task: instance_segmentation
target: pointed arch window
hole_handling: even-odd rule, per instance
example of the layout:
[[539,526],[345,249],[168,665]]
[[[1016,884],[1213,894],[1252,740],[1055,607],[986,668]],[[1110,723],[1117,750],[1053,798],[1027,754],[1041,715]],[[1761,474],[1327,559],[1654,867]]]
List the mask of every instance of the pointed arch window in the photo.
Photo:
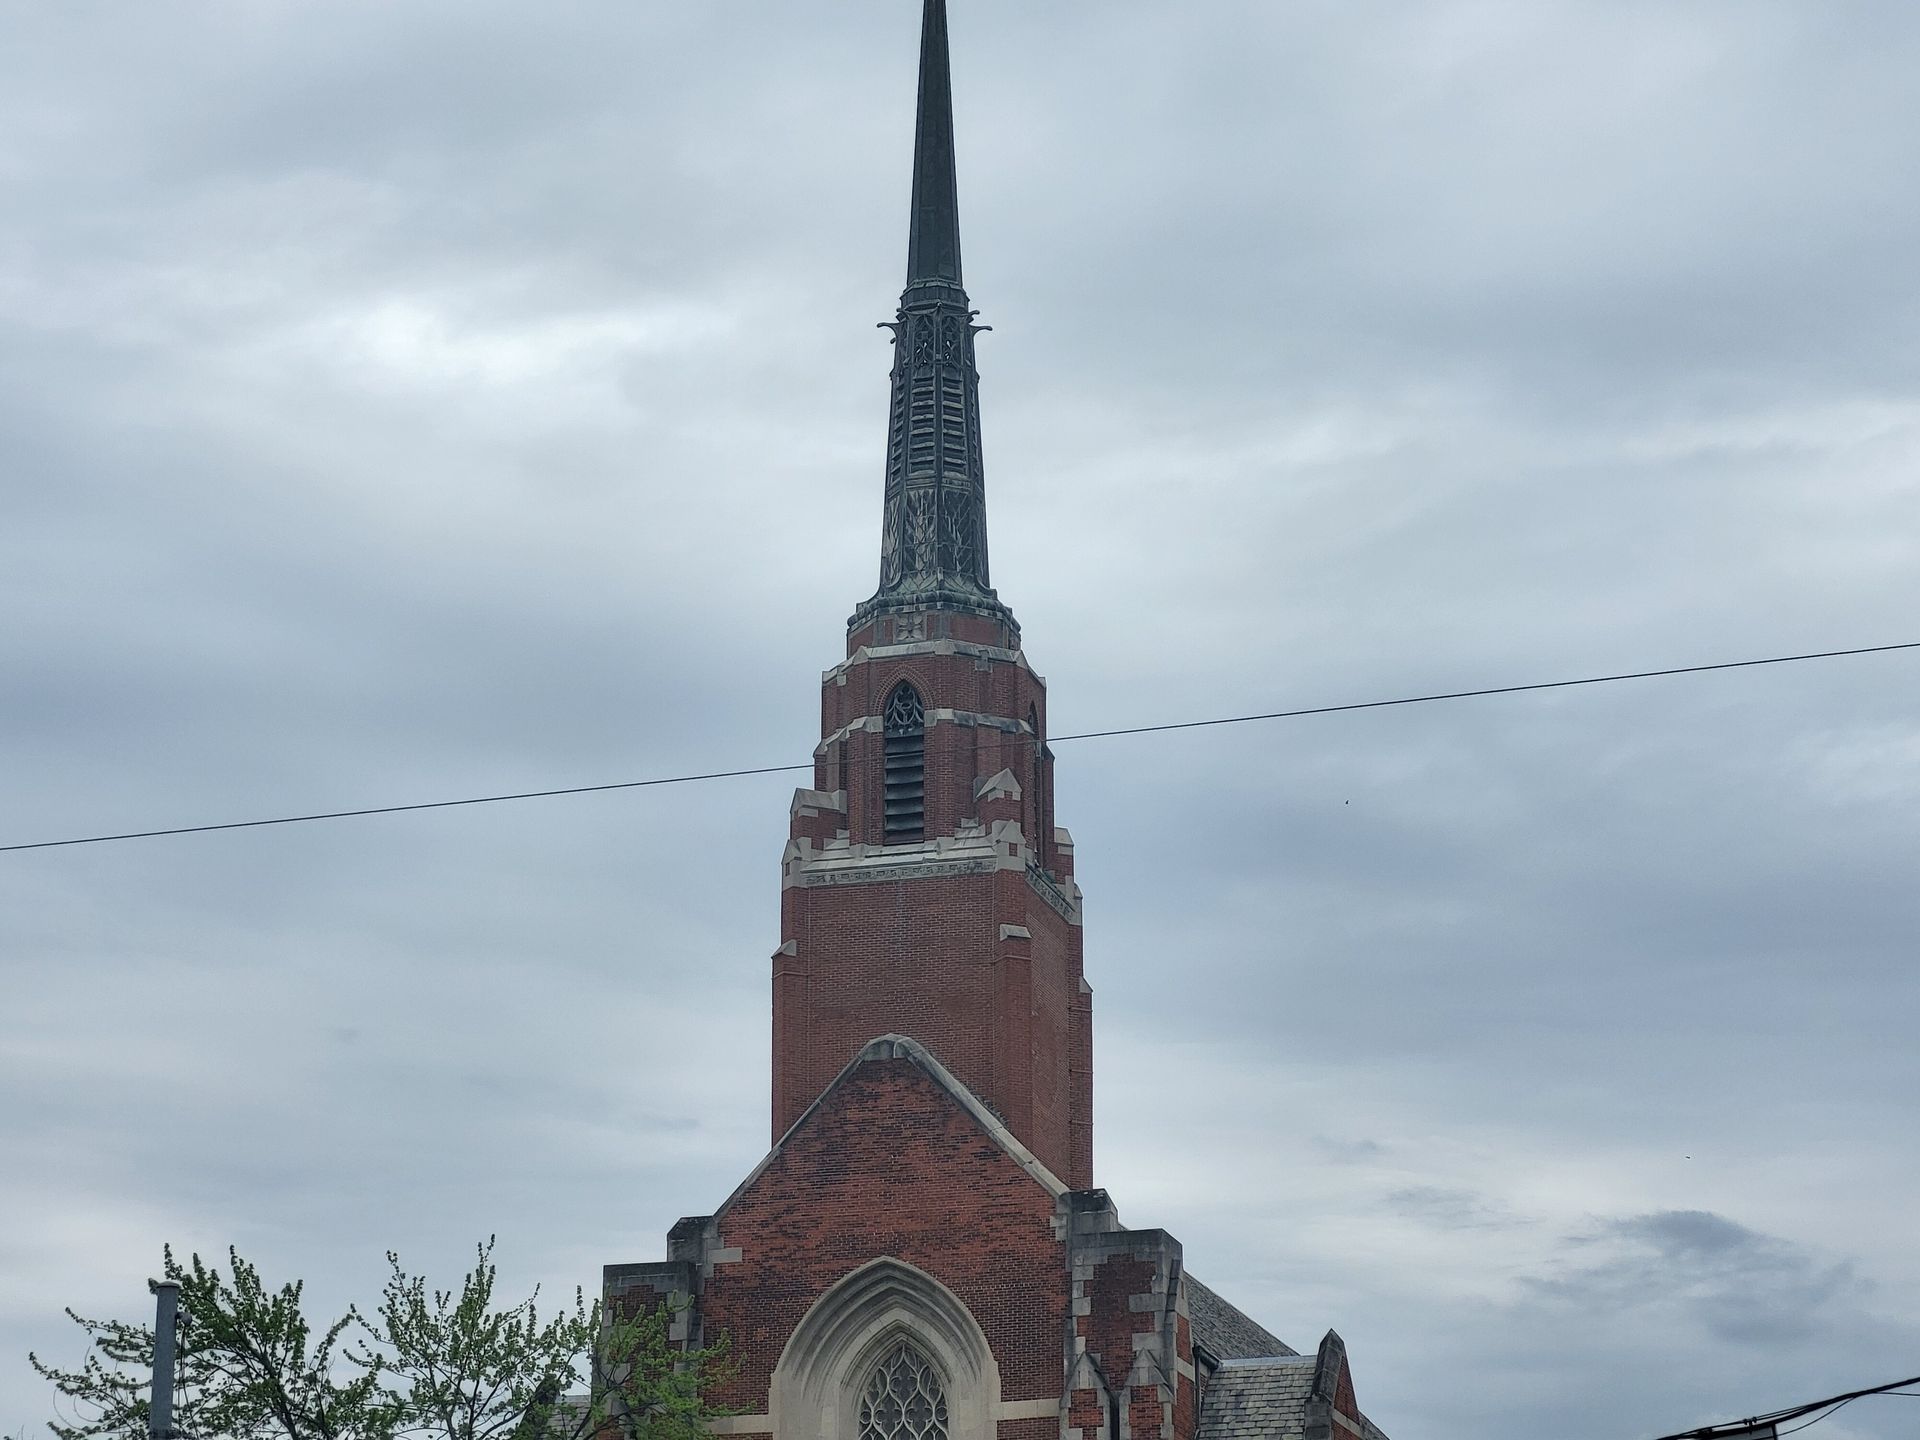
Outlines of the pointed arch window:
[[910,1342],[903,1341],[890,1349],[872,1372],[859,1405],[859,1440],[948,1440],[948,1407],[942,1378],[929,1360]]
[[882,1257],[856,1269],[820,1297],[792,1333],[776,1366],[768,1392],[769,1430],[781,1440],[994,1440],[1002,1397],[1001,1374],[979,1323],[955,1294],[932,1276],[892,1257]]
[[889,844],[916,843],[924,839],[925,749],[925,706],[919,691],[904,681],[893,690],[885,710],[884,769],[885,842]]

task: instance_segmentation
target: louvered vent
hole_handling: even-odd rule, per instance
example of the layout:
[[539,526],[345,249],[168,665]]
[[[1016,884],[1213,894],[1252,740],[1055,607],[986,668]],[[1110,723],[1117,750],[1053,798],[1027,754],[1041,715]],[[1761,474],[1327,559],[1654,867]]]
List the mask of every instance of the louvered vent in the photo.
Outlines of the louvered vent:
[[920,842],[924,837],[925,743],[925,707],[918,690],[903,681],[892,693],[885,714],[885,740],[884,744],[885,840],[890,844]]

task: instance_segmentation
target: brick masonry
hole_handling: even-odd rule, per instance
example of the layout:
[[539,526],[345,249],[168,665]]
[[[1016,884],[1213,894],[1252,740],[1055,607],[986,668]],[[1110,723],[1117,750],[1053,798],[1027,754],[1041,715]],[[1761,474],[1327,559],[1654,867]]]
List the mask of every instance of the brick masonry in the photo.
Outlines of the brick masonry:
[[[773,958],[774,1059],[773,1134],[782,1135],[854,1054],[878,1034],[910,1034],[925,1044],[1070,1186],[1092,1184],[1092,996],[1084,976],[1080,894],[1073,880],[1071,839],[1053,823],[1053,758],[1046,745],[1046,686],[1027,662],[1012,625],[962,613],[930,612],[882,616],[850,634],[847,659],[824,677],[814,788],[797,793],[783,862],[782,943]],[[888,699],[903,681],[919,690],[925,709],[925,839],[911,845],[888,844],[884,826],[884,714]]]
[[683,1220],[669,1235],[670,1259],[656,1264],[608,1266],[605,1289],[611,1303],[651,1303],[672,1293],[689,1302],[678,1336],[693,1345],[727,1334],[740,1365],[720,1402],[739,1415],[727,1434],[765,1434],[774,1374],[797,1328],[822,1296],[877,1258],[903,1261],[952,1292],[977,1324],[999,1369],[998,1406],[1022,1412],[996,1422],[996,1440],[1191,1439],[1192,1415],[1177,1404],[1179,1377],[1194,1374],[1182,1300],[1180,1247],[1165,1232],[1124,1230],[1104,1190],[1069,1190],[924,1047],[897,1037],[878,1043],[843,1071],[748,1180],[714,1215]]
[[[616,1303],[685,1302],[676,1337],[689,1345],[729,1336],[740,1370],[719,1402],[733,1412],[721,1434],[806,1440],[849,1433],[846,1356],[809,1348],[863,1285],[927,1288],[956,1311],[926,1321],[973,1336],[994,1394],[956,1407],[952,1440],[1320,1440],[1381,1438],[1355,1407],[1343,1348],[1331,1333],[1307,1393],[1288,1411],[1228,1354],[1284,1346],[1209,1294],[1209,1324],[1232,1317],[1219,1354],[1208,1353],[1195,1326],[1180,1243],[1161,1230],[1126,1230],[1105,1191],[1092,1188],[1092,1022],[1071,838],[1054,824],[1044,682],[1029,666],[1010,619],[934,612],[882,615],[850,633],[847,659],[825,675],[813,787],[796,792],[782,865],[782,941],[772,958],[774,1150],[717,1213],[679,1222],[663,1263],[608,1267],[605,1293]],[[918,688],[925,708],[925,834],[910,844],[886,843],[884,802],[885,705],[901,682]],[[810,1364],[840,1388],[805,1390],[792,1376]],[[1273,1428],[1284,1410],[1306,1427]]]
[[[1026,659],[1018,625],[988,583],[973,313],[961,284],[945,0],[925,0],[913,242],[898,324],[880,589],[849,621],[844,659],[824,675],[812,785],[795,794],[781,867],[781,931],[772,960],[772,1152],[715,1213],[676,1224],[662,1262],[607,1267],[604,1292],[611,1305],[677,1304],[675,1339],[691,1347],[729,1336],[738,1364],[715,1433],[752,1440],[855,1440],[862,1389],[904,1340],[940,1375],[954,1440],[1384,1440],[1354,1409],[1343,1344],[1331,1332],[1313,1365],[1186,1276],[1181,1245],[1163,1230],[1128,1231],[1094,1180],[1092,1008],[1071,837],[1056,823],[1046,684]],[[896,748],[896,833],[887,832],[887,703],[903,683],[917,690],[925,724]],[[911,830],[916,780],[924,823]],[[1301,1424],[1276,1430],[1283,1409]]]

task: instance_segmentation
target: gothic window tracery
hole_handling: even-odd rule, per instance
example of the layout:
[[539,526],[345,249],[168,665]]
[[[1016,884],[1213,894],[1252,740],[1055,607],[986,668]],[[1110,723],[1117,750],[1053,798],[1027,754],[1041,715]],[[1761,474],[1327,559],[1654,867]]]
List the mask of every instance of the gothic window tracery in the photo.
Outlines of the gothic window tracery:
[[979,1323],[957,1296],[933,1277],[893,1257],[881,1257],[852,1272],[814,1303],[788,1340],[772,1378],[768,1399],[770,1429],[782,1440],[993,1440],[1002,1388],[999,1370]]
[[859,1440],[948,1440],[948,1406],[941,1378],[927,1358],[910,1342],[902,1341],[890,1350],[873,1371],[861,1399],[859,1411]]
[[901,682],[891,694],[886,717],[886,723],[889,733],[908,730],[919,731],[923,729],[925,717],[924,703],[919,693],[910,683]]

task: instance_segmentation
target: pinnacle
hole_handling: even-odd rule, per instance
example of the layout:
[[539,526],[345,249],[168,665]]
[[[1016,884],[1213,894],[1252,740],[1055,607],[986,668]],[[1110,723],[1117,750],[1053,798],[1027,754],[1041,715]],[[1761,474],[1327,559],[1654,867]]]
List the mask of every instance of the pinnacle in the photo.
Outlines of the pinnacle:
[[907,290],[924,285],[961,287],[962,281],[950,60],[946,0],[925,0],[921,53]]

